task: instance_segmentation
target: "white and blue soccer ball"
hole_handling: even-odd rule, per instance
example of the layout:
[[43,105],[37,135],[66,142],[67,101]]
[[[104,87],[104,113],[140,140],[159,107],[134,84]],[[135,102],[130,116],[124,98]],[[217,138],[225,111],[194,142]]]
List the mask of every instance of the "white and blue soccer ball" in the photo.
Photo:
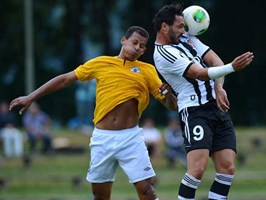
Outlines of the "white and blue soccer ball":
[[190,6],[185,9],[184,9],[183,13],[185,22],[185,29],[188,34],[196,36],[203,34],[208,28],[210,24],[210,18],[208,12],[203,8],[199,6],[195,5],[191,6]]

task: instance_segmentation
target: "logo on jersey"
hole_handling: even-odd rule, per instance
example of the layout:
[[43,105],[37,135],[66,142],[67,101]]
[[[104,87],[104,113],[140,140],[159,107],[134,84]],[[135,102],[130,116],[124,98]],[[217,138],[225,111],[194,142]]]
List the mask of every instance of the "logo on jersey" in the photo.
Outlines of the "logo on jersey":
[[148,171],[151,170],[151,167],[148,167],[144,168],[144,171]]
[[140,73],[140,69],[138,67],[134,66],[130,69],[130,70],[135,73],[139,74]]
[[190,100],[193,101],[197,98],[196,97],[195,95],[190,95]]
[[189,38],[186,38],[187,41],[186,41],[193,49],[195,46],[195,45],[193,41]]

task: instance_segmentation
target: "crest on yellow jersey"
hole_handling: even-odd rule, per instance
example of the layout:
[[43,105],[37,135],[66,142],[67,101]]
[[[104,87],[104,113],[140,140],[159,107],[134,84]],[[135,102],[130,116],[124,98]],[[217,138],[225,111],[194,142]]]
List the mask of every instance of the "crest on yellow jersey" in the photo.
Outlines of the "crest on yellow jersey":
[[132,73],[133,72],[139,74],[140,73],[140,69],[138,67],[134,66],[131,68]]

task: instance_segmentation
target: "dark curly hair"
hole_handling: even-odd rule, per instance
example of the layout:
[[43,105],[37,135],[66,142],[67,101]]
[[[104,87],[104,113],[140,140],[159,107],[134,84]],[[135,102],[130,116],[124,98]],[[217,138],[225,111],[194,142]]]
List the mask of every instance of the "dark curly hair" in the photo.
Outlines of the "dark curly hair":
[[184,9],[183,3],[178,3],[176,4],[172,4],[163,6],[155,15],[154,20],[153,18],[153,23],[155,31],[157,32],[160,30],[161,26],[162,23],[164,22],[169,25],[173,25],[174,21],[175,21],[175,17],[176,15],[181,16],[183,16],[183,7]]

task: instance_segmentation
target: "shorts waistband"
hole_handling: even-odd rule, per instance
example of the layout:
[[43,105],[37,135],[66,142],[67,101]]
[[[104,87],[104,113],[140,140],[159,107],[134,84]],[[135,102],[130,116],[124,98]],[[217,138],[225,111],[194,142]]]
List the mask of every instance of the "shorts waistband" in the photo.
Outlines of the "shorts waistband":
[[110,130],[100,129],[95,127],[93,131],[93,134],[106,134],[111,135],[109,134],[115,135],[128,134],[128,133],[132,134],[132,132],[135,133],[133,132],[138,132],[142,130],[142,128],[140,128],[137,124],[137,126],[130,128],[118,130]]

